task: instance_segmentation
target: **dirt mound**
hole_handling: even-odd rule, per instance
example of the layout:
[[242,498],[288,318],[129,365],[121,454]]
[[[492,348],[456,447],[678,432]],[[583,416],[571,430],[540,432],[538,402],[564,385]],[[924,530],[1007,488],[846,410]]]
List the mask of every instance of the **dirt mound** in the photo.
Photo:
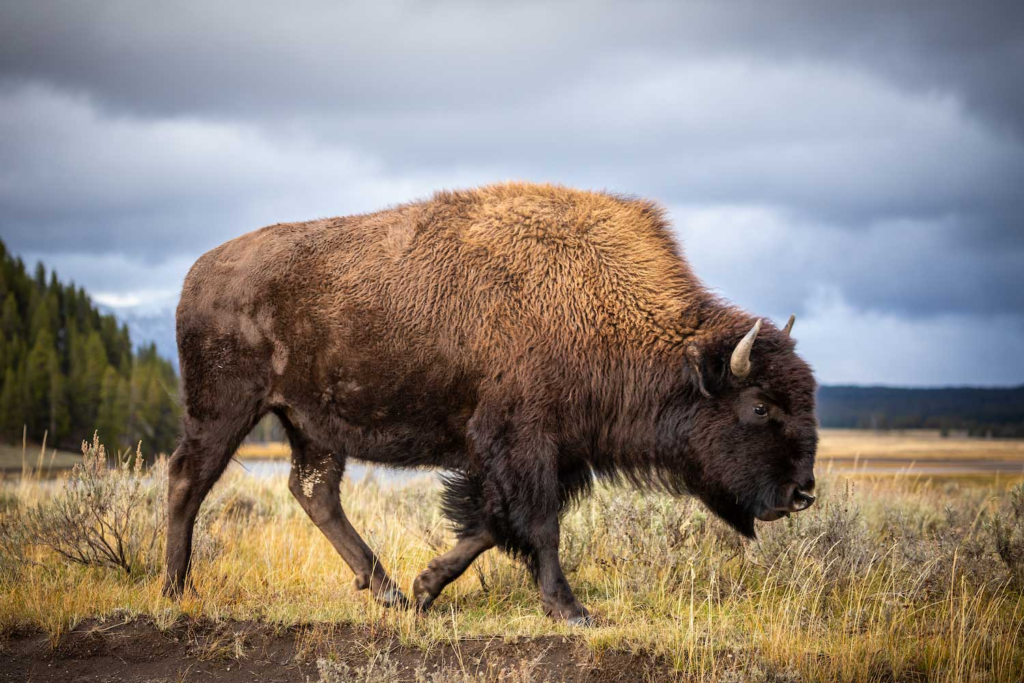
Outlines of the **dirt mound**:
[[372,628],[327,624],[316,624],[285,628],[254,622],[181,621],[162,631],[149,619],[85,621],[53,643],[42,631],[24,631],[7,634],[0,650],[0,681],[31,681],[35,682],[100,681],[167,683],[176,681],[265,682],[334,680],[373,683],[389,681],[480,683],[493,680],[519,681],[628,682],[675,679],[670,665],[655,658],[611,651],[595,655],[577,641],[559,636],[508,641],[495,638],[466,639],[425,650],[401,645],[389,636],[374,632]]

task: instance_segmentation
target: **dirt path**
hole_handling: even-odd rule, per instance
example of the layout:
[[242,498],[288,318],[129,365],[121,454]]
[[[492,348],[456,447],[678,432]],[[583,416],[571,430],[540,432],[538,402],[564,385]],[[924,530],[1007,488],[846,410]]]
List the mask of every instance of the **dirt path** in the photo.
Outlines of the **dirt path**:
[[383,683],[393,681],[424,681],[428,683],[506,680],[515,683],[528,681],[629,682],[675,679],[667,663],[646,657],[608,651],[596,657],[577,642],[561,637],[545,637],[509,643],[498,639],[470,639],[424,651],[402,645],[367,628],[327,625],[278,628],[255,622],[180,622],[163,632],[147,619],[128,621],[84,622],[54,644],[41,632],[17,632],[5,635],[0,652],[0,681],[61,682],[80,681],[172,683],[177,681],[272,682],[320,680],[317,659],[326,657],[350,668],[348,676],[336,679],[358,683]]

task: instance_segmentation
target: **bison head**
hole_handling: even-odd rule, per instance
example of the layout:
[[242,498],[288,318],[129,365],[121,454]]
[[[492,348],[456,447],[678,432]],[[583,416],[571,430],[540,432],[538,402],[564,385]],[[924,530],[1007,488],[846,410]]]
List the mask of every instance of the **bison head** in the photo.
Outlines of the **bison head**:
[[814,502],[814,462],[817,444],[817,423],[815,413],[815,382],[810,368],[795,352],[790,333],[793,317],[782,331],[758,320],[750,327],[736,323],[727,332],[706,343],[693,356],[693,381],[701,396],[687,412],[685,457],[682,464],[686,487],[721,518],[746,536],[754,537],[754,519],[772,521],[807,508]]

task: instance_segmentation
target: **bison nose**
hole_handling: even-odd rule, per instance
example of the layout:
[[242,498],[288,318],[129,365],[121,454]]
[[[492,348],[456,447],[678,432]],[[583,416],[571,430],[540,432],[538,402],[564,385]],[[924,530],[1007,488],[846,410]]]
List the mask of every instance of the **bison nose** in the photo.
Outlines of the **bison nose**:
[[801,483],[795,483],[791,484],[786,487],[786,510],[789,512],[798,512],[806,509],[812,505],[816,499],[811,492],[814,488],[814,480],[811,478]]
[[797,489],[794,493],[791,505],[791,511],[801,511],[807,509],[815,502],[816,498],[815,496],[807,492]]

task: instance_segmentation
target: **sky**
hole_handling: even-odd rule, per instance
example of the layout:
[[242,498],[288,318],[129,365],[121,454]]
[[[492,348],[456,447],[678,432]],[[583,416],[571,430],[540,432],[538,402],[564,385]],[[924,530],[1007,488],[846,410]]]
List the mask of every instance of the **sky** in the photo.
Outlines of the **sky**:
[[1017,2],[611,2],[319,2],[32,1],[0,3],[0,237],[29,263],[42,260],[131,323],[137,343],[153,337],[167,355],[173,354],[173,310],[184,275],[200,253],[262,225],[369,211],[431,195],[432,191],[518,178],[651,197],[666,207],[687,257],[703,281],[726,299],[779,322],[796,312],[798,348],[823,382],[909,386],[1024,384],[1024,4]]

